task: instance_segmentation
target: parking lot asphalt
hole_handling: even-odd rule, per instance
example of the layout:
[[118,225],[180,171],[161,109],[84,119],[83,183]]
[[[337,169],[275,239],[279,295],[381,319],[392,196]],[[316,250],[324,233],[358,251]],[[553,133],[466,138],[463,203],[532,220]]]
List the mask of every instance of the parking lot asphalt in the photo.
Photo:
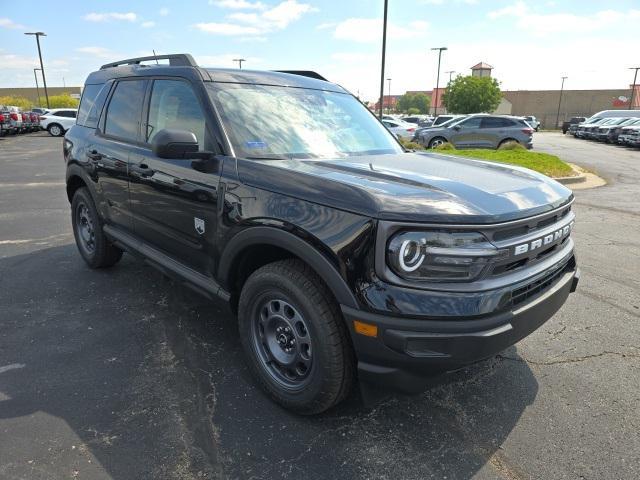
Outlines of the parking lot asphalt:
[[555,133],[537,133],[534,138],[535,149],[559,154],[563,159],[595,170],[610,182],[602,188],[576,191],[576,239],[582,281],[565,306],[542,328],[501,355],[448,376],[425,393],[414,396],[391,396],[368,408],[354,395],[339,407],[318,417],[297,417],[277,407],[257,389],[243,361],[234,317],[128,256],[110,271],[87,270],[72,241],[60,139],[40,133],[0,139],[0,479],[130,479],[271,478],[462,479],[636,479],[640,470],[640,252],[640,151],[578,140]]

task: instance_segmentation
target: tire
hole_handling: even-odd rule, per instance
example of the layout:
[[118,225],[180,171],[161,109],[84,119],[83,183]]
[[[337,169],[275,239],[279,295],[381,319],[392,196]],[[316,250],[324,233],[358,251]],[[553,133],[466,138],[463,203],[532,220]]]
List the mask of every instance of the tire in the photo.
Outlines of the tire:
[[285,408],[304,415],[318,414],[334,406],[345,398],[353,384],[355,359],[343,318],[336,302],[323,282],[312,269],[299,260],[290,259],[271,263],[255,271],[247,280],[241,292],[238,309],[240,338],[252,373],[269,396],[276,402]]
[[442,144],[447,143],[447,140],[443,137],[436,137],[432,139],[431,139],[428,144],[428,148],[433,149]]
[[100,217],[90,194],[86,187],[78,189],[74,194],[71,207],[73,231],[77,247],[81,255],[89,267],[93,269],[110,267],[117,263],[122,257],[123,251],[112,245],[105,236],[102,230],[103,223]]
[[507,143],[509,143],[513,142],[519,144],[520,144],[520,142],[513,138],[508,138],[499,142],[497,149],[499,149],[504,145]]
[[64,135],[64,129],[58,124],[55,124],[55,123],[48,126],[47,129],[50,135],[54,136],[55,137]]

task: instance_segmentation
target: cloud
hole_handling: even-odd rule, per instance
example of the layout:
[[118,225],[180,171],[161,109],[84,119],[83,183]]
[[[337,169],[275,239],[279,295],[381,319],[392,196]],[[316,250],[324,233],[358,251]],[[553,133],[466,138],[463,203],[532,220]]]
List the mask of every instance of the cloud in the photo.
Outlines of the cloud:
[[160,9],[158,13],[159,13],[160,16],[167,16],[169,13],[170,12],[168,8],[164,7]]
[[264,10],[266,7],[266,5],[259,1],[253,2],[245,0],[209,0],[209,5],[215,5],[222,8],[235,9],[249,9]]
[[229,36],[263,36],[274,31],[285,29],[288,25],[298,20],[306,13],[316,11],[310,4],[300,3],[296,0],[285,0],[272,8],[264,10],[259,13],[248,13],[240,12],[231,14],[227,16],[228,22],[197,23],[193,26],[199,30],[206,33]]
[[326,23],[322,23],[316,26],[316,30],[322,30],[334,28],[337,24],[336,22],[324,22]]
[[119,13],[115,12],[109,13],[99,13],[91,12],[93,13],[86,14],[83,18],[88,21],[95,22],[105,22],[113,20],[135,22],[137,19],[137,15],[131,12],[125,13]]
[[543,37],[553,33],[580,33],[590,35],[597,31],[613,27],[620,28],[631,23],[640,21],[640,10],[619,11],[613,10],[604,10],[589,14],[582,15],[570,13],[553,13],[541,14],[533,12],[525,2],[519,1],[511,5],[488,13],[488,17],[493,20],[505,17],[516,19],[516,26],[520,29],[525,30],[536,36]]
[[[349,18],[336,25],[334,32],[334,37],[343,40],[349,40],[361,43],[372,43],[379,42],[382,36],[382,19],[368,18]],[[392,23],[388,23],[387,28],[388,39],[407,39],[418,38],[424,35],[428,29],[429,25],[427,21],[414,21],[404,25],[400,25]]]
[[7,18],[0,18],[0,27],[5,27],[3,28],[22,30],[20,29],[25,29],[27,28],[23,25],[18,23],[13,22],[11,19]]
[[95,46],[87,46],[85,47],[81,47],[74,49],[78,52],[90,55],[99,58],[103,59],[107,59],[122,58],[122,55],[116,53],[107,48]]
[[146,28],[151,28],[155,26],[156,25],[154,21],[145,21],[141,23],[141,27]]

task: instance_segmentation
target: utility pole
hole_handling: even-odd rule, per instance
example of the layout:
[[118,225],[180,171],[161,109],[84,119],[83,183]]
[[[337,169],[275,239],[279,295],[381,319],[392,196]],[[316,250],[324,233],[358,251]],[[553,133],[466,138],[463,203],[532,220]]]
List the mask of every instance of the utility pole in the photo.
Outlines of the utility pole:
[[559,123],[559,119],[561,104],[565,79],[569,78],[567,76],[563,76],[562,79],[560,94],[559,98],[557,114],[555,128],[558,128]]
[[441,55],[443,50],[447,50],[447,47],[437,47],[435,48],[431,48],[432,51],[438,50],[438,57],[437,78],[435,95],[434,108],[434,117],[436,116],[437,110],[438,99],[439,85],[439,80],[441,60]]
[[631,67],[630,70],[635,70],[634,78],[631,93],[629,105],[629,109],[630,111],[633,107],[634,96],[636,87],[636,83],[638,72],[639,69],[640,71],[640,67]]
[[41,70],[43,81],[46,100],[47,108],[50,108],[45,72],[42,59],[41,50],[39,39],[40,36],[46,36],[45,32],[28,32],[24,35],[34,35],[36,38],[38,51]]
[[384,85],[384,80],[386,45],[387,20],[388,4],[388,0],[384,0],[383,30],[382,45],[381,70],[380,92],[379,103],[379,117],[381,121],[383,114],[383,107]]
[[240,59],[233,59],[234,62],[238,62],[239,65],[239,69],[242,69],[242,62],[243,62],[247,61],[243,58],[238,58]]
[[390,113],[391,109],[391,80],[392,80],[391,78],[387,78],[388,84],[388,113]]
[[38,101],[38,107],[41,107],[41,99],[39,89],[38,81],[36,72],[40,70],[42,70],[38,68],[34,68],[33,70],[34,72],[34,76],[36,85]]

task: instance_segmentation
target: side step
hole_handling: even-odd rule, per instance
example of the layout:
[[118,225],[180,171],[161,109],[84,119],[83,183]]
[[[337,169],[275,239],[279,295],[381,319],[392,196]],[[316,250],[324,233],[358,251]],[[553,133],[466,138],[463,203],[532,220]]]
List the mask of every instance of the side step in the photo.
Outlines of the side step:
[[111,225],[104,225],[103,230],[106,236],[110,238],[116,246],[133,254],[142,257],[144,261],[165,274],[181,282],[186,286],[214,300],[221,300],[228,302],[230,298],[230,294],[226,291],[214,280],[184,265],[172,257],[164,253],[131,235]]

